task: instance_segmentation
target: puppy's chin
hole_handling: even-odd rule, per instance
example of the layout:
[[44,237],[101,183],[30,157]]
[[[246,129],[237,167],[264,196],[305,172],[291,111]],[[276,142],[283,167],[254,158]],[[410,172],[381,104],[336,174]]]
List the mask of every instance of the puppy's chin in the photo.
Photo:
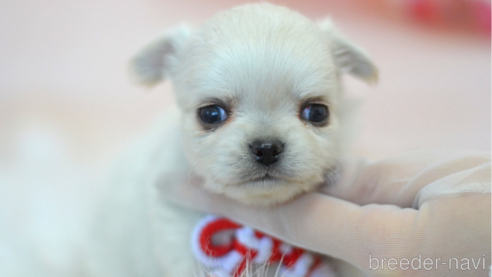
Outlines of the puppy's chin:
[[217,186],[217,184],[212,185],[207,182],[204,184],[205,188],[215,192],[223,194],[228,197],[244,204],[258,206],[269,207],[284,203],[303,193],[316,189],[321,182],[302,182],[291,182],[283,180],[271,179],[264,179],[240,184]]

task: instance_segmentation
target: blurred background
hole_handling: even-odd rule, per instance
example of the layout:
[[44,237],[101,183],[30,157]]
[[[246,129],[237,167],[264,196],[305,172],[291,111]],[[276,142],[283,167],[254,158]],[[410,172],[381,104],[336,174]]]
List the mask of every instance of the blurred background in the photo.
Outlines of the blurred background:
[[[36,261],[44,268],[63,271],[73,265],[77,258],[76,248],[85,235],[84,230],[94,203],[104,189],[105,173],[114,156],[146,129],[155,116],[174,103],[170,84],[166,83],[149,91],[132,85],[127,78],[126,64],[130,56],[155,35],[182,22],[198,25],[216,12],[247,2],[238,0],[180,0],[70,0],[0,0],[0,266],[3,276],[22,276],[16,271]],[[380,69],[380,83],[373,88],[346,77],[346,93],[362,102],[359,115],[361,129],[353,147],[353,153],[371,159],[375,159],[414,149],[465,149],[491,151],[491,89],[490,0],[279,0],[270,2],[290,7],[314,19],[330,16],[346,35],[369,52]]]

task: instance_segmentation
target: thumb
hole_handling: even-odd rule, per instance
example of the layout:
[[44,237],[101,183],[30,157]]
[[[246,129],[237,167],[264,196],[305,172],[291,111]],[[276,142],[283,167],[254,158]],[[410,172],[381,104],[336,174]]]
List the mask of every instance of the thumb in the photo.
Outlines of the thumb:
[[[393,157],[376,162],[370,163],[359,160],[346,161],[342,164],[340,178],[336,185],[328,185],[321,187],[320,192],[340,198],[362,205],[372,203],[391,204],[403,207],[411,207],[418,193],[426,186],[440,179],[490,162],[490,154],[466,151],[420,151]],[[452,181],[448,185],[455,185]]]

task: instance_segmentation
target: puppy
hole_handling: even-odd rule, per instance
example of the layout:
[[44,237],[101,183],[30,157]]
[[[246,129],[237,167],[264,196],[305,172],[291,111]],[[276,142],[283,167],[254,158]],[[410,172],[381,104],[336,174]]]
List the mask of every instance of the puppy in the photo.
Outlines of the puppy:
[[363,51],[340,35],[328,20],[316,23],[287,8],[262,3],[241,6],[218,14],[193,31],[182,27],[157,38],[131,60],[131,69],[136,81],[147,86],[153,86],[166,79],[172,80],[179,108],[176,115],[166,115],[147,136],[143,139],[122,159],[126,162],[116,171],[117,178],[95,226],[97,239],[90,267],[92,276],[192,276],[200,275],[191,253],[190,238],[192,228],[203,215],[171,204],[162,196],[172,187],[185,185],[189,176],[198,176],[204,180],[203,187],[210,191],[223,194],[245,204],[267,206],[281,204],[322,184],[335,166],[340,155],[343,114],[340,75],[345,72],[369,82],[377,81],[377,69]]

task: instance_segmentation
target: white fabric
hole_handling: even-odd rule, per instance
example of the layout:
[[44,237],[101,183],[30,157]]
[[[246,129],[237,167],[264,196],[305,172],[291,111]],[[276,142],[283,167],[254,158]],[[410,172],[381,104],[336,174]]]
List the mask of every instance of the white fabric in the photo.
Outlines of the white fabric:
[[244,245],[253,250],[258,250],[260,246],[260,242],[258,238],[256,238],[254,234],[254,230],[248,227],[242,227],[236,231],[236,236],[239,242]]
[[[207,193],[200,188],[201,181],[195,177],[189,185],[182,185],[170,194],[184,204],[205,211],[225,216],[246,225],[272,235],[294,245],[341,259],[355,266],[364,273],[375,276],[487,276],[491,262],[491,169],[489,153],[477,153],[439,151],[407,154],[375,162],[356,160],[343,162],[341,176],[337,184],[323,186],[319,191],[305,194],[285,204],[269,209],[241,205],[224,197]],[[429,270],[406,268],[404,259],[411,260],[420,256],[422,260],[429,258],[436,262]],[[392,258],[399,263],[394,270],[388,268],[387,261]],[[376,262],[370,263],[371,257],[384,264],[384,270],[380,266],[374,269]],[[458,268],[442,263],[456,259]],[[380,261],[386,257],[386,263]]]
[[200,235],[204,227],[217,219],[217,216],[211,215],[207,215],[204,219],[199,222],[193,231],[191,241],[192,250],[196,257],[201,263],[207,267],[217,267],[221,265],[221,260],[210,256],[205,253],[202,248],[200,244]]
[[268,237],[264,237],[260,239],[259,247],[257,256],[255,257],[253,261],[259,264],[264,263],[268,260],[272,253],[273,245],[273,240]]
[[227,272],[220,269],[216,270],[214,270],[211,275],[208,276],[210,277],[230,277],[230,273]]
[[281,276],[290,277],[299,277],[306,276],[306,275],[313,264],[314,260],[313,256],[309,253],[303,253],[296,262],[291,269],[284,267],[284,271],[283,269]]

